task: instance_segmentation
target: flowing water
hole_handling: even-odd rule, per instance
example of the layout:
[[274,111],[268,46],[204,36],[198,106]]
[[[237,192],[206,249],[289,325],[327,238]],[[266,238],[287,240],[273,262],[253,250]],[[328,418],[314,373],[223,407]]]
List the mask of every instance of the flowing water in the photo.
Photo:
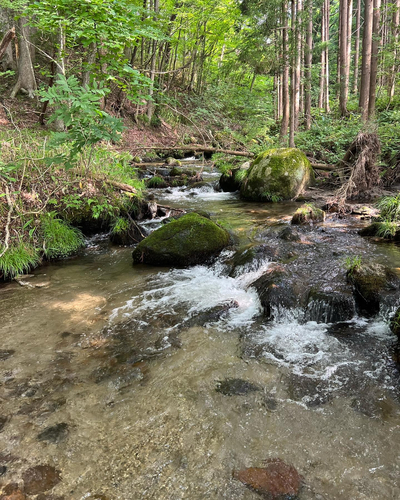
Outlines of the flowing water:
[[[262,257],[246,262],[237,260],[236,247],[249,248],[256,242],[275,245],[277,232],[288,224],[296,203],[258,205],[241,202],[235,194],[216,192],[209,186],[193,189],[170,188],[158,195],[160,202],[176,207],[209,210],[213,219],[229,225],[240,237],[235,248],[225,250],[213,265],[179,269],[132,266],[131,249],[110,247],[104,237],[93,238],[82,256],[39,268],[24,288],[13,282],[0,288],[1,345],[0,356],[0,483],[20,482],[24,471],[36,465],[51,465],[61,472],[61,480],[47,498],[82,499],[213,499],[248,500],[260,497],[232,477],[232,471],[251,466],[260,466],[266,458],[279,458],[294,465],[305,480],[299,499],[354,500],[394,500],[400,498],[400,413],[398,372],[395,365],[396,341],[383,316],[368,320],[357,317],[337,325],[309,321],[297,310],[278,310],[274,321],[266,323],[258,296],[251,283],[274,265],[274,257]],[[400,250],[395,245],[379,246],[356,235],[358,221],[330,220],[302,236],[296,272],[306,274],[315,266],[321,266],[319,276],[332,283],[345,267],[331,269],[333,249],[338,256],[354,255],[400,268]]]

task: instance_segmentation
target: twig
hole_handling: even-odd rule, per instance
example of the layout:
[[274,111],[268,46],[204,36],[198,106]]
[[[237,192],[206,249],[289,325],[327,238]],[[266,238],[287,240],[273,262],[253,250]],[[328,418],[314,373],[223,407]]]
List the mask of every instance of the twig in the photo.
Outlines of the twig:
[[11,221],[11,216],[13,211],[14,205],[11,199],[9,190],[7,184],[5,186],[5,191],[7,202],[9,206],[9,212],[8,210],[7,220],[5,228],[5,236],[4,247],[1,253],[0,254],[0,258],[4,256],[9,247],[9,242],[10,234],[9,229]]

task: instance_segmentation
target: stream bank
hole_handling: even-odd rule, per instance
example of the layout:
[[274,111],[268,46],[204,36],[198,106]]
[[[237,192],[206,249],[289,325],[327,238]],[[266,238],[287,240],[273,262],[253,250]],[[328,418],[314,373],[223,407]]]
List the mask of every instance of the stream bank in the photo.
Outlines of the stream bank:
[[[368,319],[357,315],[333,324],[326,306],[311,309],[318,319],[299,307],[272,307],[275,317],[267,319],[257,289],[250,285],[278,266],[284,268],[291,283],[297,286],[332,286],[346,281],[345,257],[359,255],[365,261],[400,268],[400,252],[396,243],[383,244],[358,236],[358,231],[368,221],[328,214],[326,221],[309,227],[291,228],[290,221],[299,203],[257,204],[241,201],[235,193],[216,192],[211,184],[197,187],[170,187],[152,192],[160,205],[178,209],[207,211],[213,220],[233,230],[239,238],[235,247],[224,250],[212,264],[180,269],[139,265],[132,267],[131,248],[111,246],[104,237],[93,236],[80,257],[47,264],[33,273],[32,282],[47,280],[49,286],[33,290],[11,282],[0,287],[0,303],[2,347],[0,363],[2,408],[1,457],[3,496],[8,484],[17,483],[22,495],[31,500],[37,496],[75,500],[102,498],[109,500],[134,498],[255,500],[260,497],[231,475],[250,467],[263,467],[263,461],[279,459],[293,466],[304,479],[299,495],[300,500],[397,499],[400,486],[398,477],[399,413],[399,379],[396,364],[397,340],[385,322],[386,312]],[[32,494],[29,477],[38,465],[46,467],[46,474]],[[163,220],[143,221],[143,227],[155,229]],[[205,182],[216,182],[218,173],[204,172]],[[281,238],[288,231],[297,238]]]

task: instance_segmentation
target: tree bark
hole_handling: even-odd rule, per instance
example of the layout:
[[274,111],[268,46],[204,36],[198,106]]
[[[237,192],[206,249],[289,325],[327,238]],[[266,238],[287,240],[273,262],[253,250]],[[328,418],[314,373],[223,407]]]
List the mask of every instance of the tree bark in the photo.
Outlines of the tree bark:
[[9,97],[14,98],[20,90],[25,91],[32,99],[37,88],[31,57],[31,52],[29,46],[29,28],[25,25],[28,18],[22,17],[19,19],[20,39],[20,49],[18,65],[18,79]]
[[370,91],[371,69],[372,32],[373,24],[373,0],[365,0],[364,19],[364,29],[362,47],[362,58],[361,77],[360,96],[359,105],[361,112],[362,118],[365,122],[368,118],[368,112]]
[[368,119],[372,119],[375,114],[376,92],[377,83],[379,50],[381,41],[380,34],[379,35],[380,27],[380,16],[381,0],[374,0],[372,40],[371,53],[371,67],[370,86],[369,90],[368,113]]
[[7,49],[12,40],[15,38],[15,27],[13,27],[7,32],[0,43],[0,60],[1,60]]
[[353,92],[356,93],[358,88],[358,75],[359,65],[360,37],[361,15],[361,0],[357,0],[356,28],[355,39],[355,48],[354,61],[353,84]]
[[306,36],[305,57],[305,97],[304,101],[305,121],[305,127],[308,131],[311,127],[311,83],[312,85],[311,76],[312,56],[313,40],[312,36],[313,24],[313,0],[308,0],[307,11],[308,9],[308,19]]
[[288,130],[290,110],[289,83],[289,51],[288,30],[288,26],[287,5],[285,0],[282,0],[282,21],[283,25],[282,36],[282,55],[283,61],[282,84],[282,117],[280,133],[280,140],[281,144],[286,143],[286,138]]

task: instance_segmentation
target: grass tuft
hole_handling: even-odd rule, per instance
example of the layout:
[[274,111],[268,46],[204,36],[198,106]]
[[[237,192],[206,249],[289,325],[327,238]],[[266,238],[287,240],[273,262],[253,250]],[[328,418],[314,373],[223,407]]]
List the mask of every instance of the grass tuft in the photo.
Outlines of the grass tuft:
[[[32,246],[21,242],[16,245],[10,246],[2,257],[0,257],[0,274],[5,279],[11,279],[20,274],[27,272],[32,268],[38,265],[40,258],[39,252]],[[2,247],[0,247],[0,254],[2,250]]]

